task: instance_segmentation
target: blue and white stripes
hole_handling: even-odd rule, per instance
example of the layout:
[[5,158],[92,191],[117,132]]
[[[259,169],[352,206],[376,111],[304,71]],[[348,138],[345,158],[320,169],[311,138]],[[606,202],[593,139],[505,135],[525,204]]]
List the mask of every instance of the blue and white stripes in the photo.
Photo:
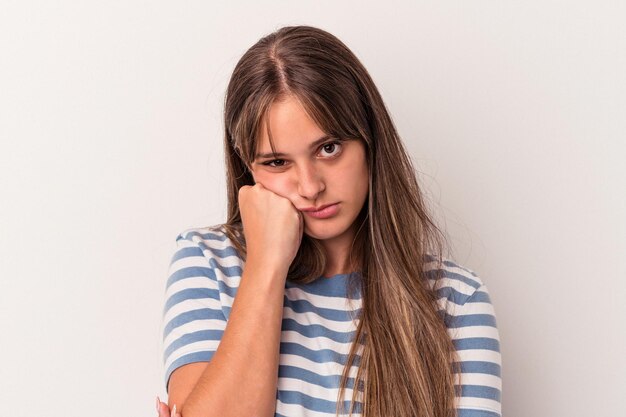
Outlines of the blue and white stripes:
[[[276,416],[328,417],[334,414],[341,376],[355,332],[361,304],[360,294],[347,294],[347,283],[355,275],[341,274],[305,285],[286,283],[285,290],[279,364]],[[177,247],[171,262],[167,281],[163,317],[163,341],[166,387],[172,372],[184,364],[201,361],[210,361],[222,337],[240,281],[244,265],[230,241],[220,228],[195,228],[186,230],[176,238]],[[438,305],[460,358],[462,373],[457,389],[459,417],[497,417],[501,415],[501,358],[495,316],[486,285],[472,272],[446,259],[442,281],[437,284]],[[350,378],[343,398],[347,404],[351,397],[359,361],[359,356],[349,372]],[[361,403],[357,403],[356,416],[361,412]],[[433,269],[431,283],[435,284],[435,273]]]

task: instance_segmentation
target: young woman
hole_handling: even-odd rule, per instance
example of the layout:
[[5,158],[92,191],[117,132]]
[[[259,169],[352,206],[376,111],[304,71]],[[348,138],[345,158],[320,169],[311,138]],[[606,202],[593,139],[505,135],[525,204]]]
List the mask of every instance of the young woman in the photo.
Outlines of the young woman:
[[269,416],[323,416],[344,415],[375,417],[493,417],[501,415],[501,362],[498,330],[487,287],[475,273],[453,262],[446,254],[445,238],[428,214],[414,169],[376,87],[363,65],[341,41],[325,31],[309,26],[284,27],[258,41],[239,59],[228,85],[225,104],[225,148],[228,194],[228,221],[222,225],[184,230],[178,237],[168,279],[163,321],[165,374],[168,404],[156,400],[160,416],[169,416],[172,407],[185,417]]

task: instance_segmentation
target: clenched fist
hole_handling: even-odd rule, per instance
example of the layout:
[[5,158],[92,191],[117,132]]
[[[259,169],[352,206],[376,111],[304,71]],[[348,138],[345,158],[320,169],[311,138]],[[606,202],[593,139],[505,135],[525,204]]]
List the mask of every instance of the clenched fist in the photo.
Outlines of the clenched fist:
[[247,262],[252,260],[261,264],[287,272],[298,251],[302,238],[304,227],[303,214],[297,210],[290,200],[273,192],[257,182],[254,186],[245,185],[239,189],[238,198],[247,249]]

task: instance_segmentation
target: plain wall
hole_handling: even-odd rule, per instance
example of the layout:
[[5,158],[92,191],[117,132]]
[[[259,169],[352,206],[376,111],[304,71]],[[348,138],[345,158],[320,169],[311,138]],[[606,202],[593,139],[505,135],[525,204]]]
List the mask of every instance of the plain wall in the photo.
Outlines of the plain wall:
[[0,354],[0,403],[11,416],[111,415],[146,416],[155,414],[155,395],[165,399],[160,324],[167,269],[177,234],[186,228],[222,223],[226,216],[221,114],[225,88],[236,61],[258,38],[286,24],[308,24],[326,29],[344,41],[360,58],[376,82],[419,171],[422,183],[438,219],[453,243],[457,261],[479,274],[490,290],[501,338],[504,416],[625,416],[626,370],[626,262],[626,163],[626,57],[626,8],[623,2],[551,1],[501,2],[490,1],[398,2],[391,3],[352,1],[281,2],[49,1],[4,1],[0,13]]

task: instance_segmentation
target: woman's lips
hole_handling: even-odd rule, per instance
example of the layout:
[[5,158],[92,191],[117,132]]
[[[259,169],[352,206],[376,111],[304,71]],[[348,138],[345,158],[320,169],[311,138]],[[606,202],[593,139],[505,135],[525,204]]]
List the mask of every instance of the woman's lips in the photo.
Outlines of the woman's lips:
[[331,217],[335,215],[339,210],[339,203],[336,203],[329,206],[328,206],[321,210],[317,211],[303,211],[304,214],[311,217],[319,219],[323,219]]

